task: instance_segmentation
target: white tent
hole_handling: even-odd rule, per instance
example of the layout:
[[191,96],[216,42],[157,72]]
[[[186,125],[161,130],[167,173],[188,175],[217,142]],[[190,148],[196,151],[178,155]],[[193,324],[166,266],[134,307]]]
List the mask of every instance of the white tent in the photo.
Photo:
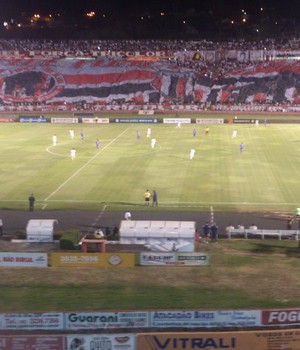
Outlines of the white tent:
[[196,226],[195,222],[189,221],[130,221],[122,220],[120,227],[120,244],[142,244],[152,251],[170,251],[193,252],[195,248],[195,240]]
[[31,242],[53,242],[53,238],[54,224],[59,222],[57,220],[53,219],[47,219],[43,220],[35,219],[31,219],[33,220],[29,220],[26,228],[27,240]]

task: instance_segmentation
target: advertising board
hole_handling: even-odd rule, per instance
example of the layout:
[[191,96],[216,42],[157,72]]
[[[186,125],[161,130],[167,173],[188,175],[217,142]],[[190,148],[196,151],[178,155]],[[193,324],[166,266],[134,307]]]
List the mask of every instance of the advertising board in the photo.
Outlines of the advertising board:
[[208,254],[204,253],[171,253],[142,252],[140,255],[140,264],[145,266],[149,265],[172,266],[205,266],[209,265]]
[[186,124],[191,124],[191,119],[189,118],[163,118],[163,123],[168,124],[179,124],[177,123]]
[[135,350],[135,335],[131,334],[104,334],[102,335],[76,335],[70,336],[72,335],[67,336],[67,350],[79,349],[82,350]]
[[86,267],[133,267],[135,262],[135,258],[133,253],[70,253],[51,253],[50,256],[51,266],[60,267],[68,267],[66,266],[75,267],[83,266]]
[[252,327],[261,325],[261,311],[257,310],[206,310],[171,310],[167,311],[150,311],[150,327],[168,328],[169,327],[183,327],[187,328],[204,327],[208,328],[213,327]]
[[47,267],[48,265],[48,257],[46,253],[32,253],[12,252],[0,252],[0,266],[21,267]]
[[300,330],[261,331],[236,332],[224,332],[170,333],[157,333],[137,334],[137,350],[170,350],[205,349],[250,350],[256,349],[263,350],[277,350],[281,349],[296,350],[300,350]]
[[12,336],[0,336],[0,350],[65,350],[64,341],[64,336],[58,335],[16,335]]
[[300,311],[299,307],[294,309],[281,309],[263,310],[262,313],[262,324],[271,326],[278,325],[300,325]]
[[64,318],[63,313],[7,313],[5,314],[1,314],[1,329],[8,330],[63,330],[63,319]]
[[67,330],[77,330],[100,329],[113,329],[136,328],[144,328],[149,326],[148,317],[148,312],[139,311],[135,312],[130,312],[123,311],[121,312],[81,312],[65,313],[65,324]]
[[116,123],[142,123],[151,124],[160,122],[157,120],[159,119],[153,118],[154,119],[151,118],[115,118],[114,121]]
[[53,118],[55,117],[51,118],[51,123],[68,124],[77,124],[79,122],[78,119],[79,118],[62,118],[64,117],[58,118]]

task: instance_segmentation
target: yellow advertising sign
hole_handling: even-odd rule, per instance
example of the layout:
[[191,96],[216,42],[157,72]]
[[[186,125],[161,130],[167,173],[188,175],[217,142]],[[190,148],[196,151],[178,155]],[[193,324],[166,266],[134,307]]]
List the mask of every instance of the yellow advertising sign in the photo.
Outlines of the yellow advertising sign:
[[255,349],[268,350],[277,350],[281,349],[300,350],[300,329],[295,329],[293,330],[258,331],[242,332],[224,332],[178,333],[156,333],[138,334],[137,339],[137,350],[175,350],[200,349],[211,350],[215,349],[238,350],[251,350]]
[[94,267],[98,267],[100,263],[100,260],[99,255],[101,254],[85,253],[67,253],[63,252],[65,253],[51,253],[50,256],[50,266],[57,267],[69,267],[67,266],[76,267],[81,267],[79,266],[85,267],[90,266]]
[[50,266],[57,267],[113,267],[133,267],[135,263],[135,258],[133,253],[77,253],[50,253]]

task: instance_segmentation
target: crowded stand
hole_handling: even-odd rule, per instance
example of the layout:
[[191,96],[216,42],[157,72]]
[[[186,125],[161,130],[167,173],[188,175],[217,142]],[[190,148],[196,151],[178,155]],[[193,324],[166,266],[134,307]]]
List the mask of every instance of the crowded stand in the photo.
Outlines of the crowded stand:
[[292,38],[288,40],[278,40],[268,39],[257,41],[234,40],[225,42],[203,40],[195,41],[169,40],[37,40],[0,40],[0,111],[36,111],[40,112],[89,110],[100,111],[133,111],[138,110],[169,111],[196,111],[261,112],[300,112],[300,99],[299,91],[300,53],[297,49],[300,39]]
[[21,50],[64,51],[80,50],[89,52],[94,50],[115,51],[165,51],[198,50],[284,50],[298,50],[300,45],[300,38],[295,37],[285,38],[276,39],[270,38],[255,40],[236,39],[232,40],[224,41],[202,39],[196,40],[151,40],[147,39],[143,40],[104,40],[100,39],[84,40],[61,40],[53,39],[49,40],[27,39],[0,39],[0,50],[10,50],[17,51]]

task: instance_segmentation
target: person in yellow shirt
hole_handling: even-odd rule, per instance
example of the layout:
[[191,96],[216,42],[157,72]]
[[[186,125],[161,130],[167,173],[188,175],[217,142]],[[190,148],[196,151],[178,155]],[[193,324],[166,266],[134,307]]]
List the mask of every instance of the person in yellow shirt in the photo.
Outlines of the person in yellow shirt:
[[145,205],[149,206],[151,196],[151,192],[147,189],[145,193],[144,192]]

